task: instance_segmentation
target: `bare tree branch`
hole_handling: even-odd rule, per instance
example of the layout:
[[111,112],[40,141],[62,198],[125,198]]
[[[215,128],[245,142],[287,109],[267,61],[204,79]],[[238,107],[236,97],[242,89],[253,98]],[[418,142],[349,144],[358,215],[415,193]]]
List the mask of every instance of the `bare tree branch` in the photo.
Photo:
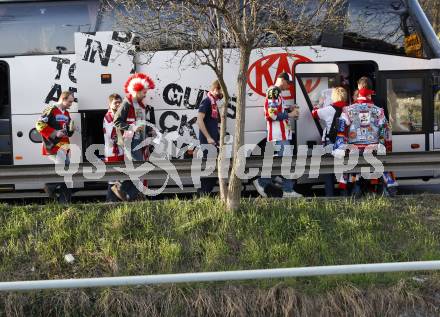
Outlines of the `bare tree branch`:
[[[175,0],[106,0],[111,2],[108,7],[117,17],[119,26],[137,35],[140,40],[139,46],[142,51],[153,52],[163,49],[184,50],[184,54],[178,56],[183,59],[191,58],[193,64],[207,66],[216,74],[225,95],[225,103],[221,111],[221,127],[219,167],[224,159],[224,140],[226,133],[226,114],[230,95],[236,97],[236,113],[232,172],[229,178],[229,184],[226,184],[225,175],[219,175],[221,196],[230,210],[238,209],[241,190],[241,181],[237,176],[237,171],[242,163],[242,158],[236,156],[244,140],[244,132],[247,74],[252,50],[270,46],[286,47],[298,44],[310,43],[311,39],[318,38],[324,28],[332,23],[339,23],[337,12],[338,8],[345,0]],[[224,76],[224,62],[231,59],[235,51],[238,55],[239,69],[235,84],[226,82]],[[225,56],[224,48],[231,48]]]

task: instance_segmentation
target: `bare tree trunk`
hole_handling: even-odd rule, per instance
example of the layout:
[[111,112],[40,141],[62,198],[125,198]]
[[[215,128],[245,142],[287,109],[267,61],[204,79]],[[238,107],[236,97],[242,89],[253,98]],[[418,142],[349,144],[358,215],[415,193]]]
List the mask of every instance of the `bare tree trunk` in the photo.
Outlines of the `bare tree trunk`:
[[227,206],[230,211],[234,211],[239,209],[240,205],[241,189],[242,185],[241,180],[237,175],[238,166],[245,164],[245,158],[241,157],[237,153],[244,143],[245,114],[246,98],[246,87],[247,83],[246,76],[249,64],[251,49],[248,47],[241,47],[240,50],[241,53],[240,58],[239,73],[237,79],[238,94],[237,99],[236,117],[234,137],[233,160],[231,174],[229,180],[228,193]]
[[221,18],[216,9],[217,38],[218,42],[217,43],[218,60],[217,65],[217,77],[220,83],[223,92],[224,98],[223,97],[224,103],[220,113],[220,137],[219,152],[217,160],[218,174],[219,187],[220,193],[220,198],[222,202],[227,202],[227,181],[229,174],[229,165],[226,160],[225,142],[227,123],[227,113],[230,96],[226,85],[224,79],[224,67],[223,34],[222,27]]
[[225,141],[227,125],[227,113],[230,96],[223,78],[219,76],[219,80],[224,96],[224,103],[220,113],[220,117],[221,121],[220,126],[220,136],[219,153],[217,161],[218,171],[218,176],[220,193],[220,197],[223,202],[227,201],[228,194],[227,180],[229,175],[228,170],[228,164],[226,156]]
[[438,36],[440,36],[440,9],[438,5],[436,6],[434,6],[433,23],[433,25],[434,29]]
[[425,12],[430,19],[432,24],[433,28],[437,35],[439,35],[440,31],[440,9],[438,5],[438,0],[424,0],[426,1],[421,1],[422,6]]

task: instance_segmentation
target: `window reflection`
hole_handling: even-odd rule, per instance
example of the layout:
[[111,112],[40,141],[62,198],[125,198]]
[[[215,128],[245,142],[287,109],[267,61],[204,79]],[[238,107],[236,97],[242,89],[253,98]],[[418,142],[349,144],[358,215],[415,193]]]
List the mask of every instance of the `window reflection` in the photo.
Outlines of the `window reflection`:
[[41,54],[64,52],[74,52],[74,32],[82,31],[83,32],[94,31],[98,6],[98,1],[66,1],[64,2],[11,3],[0,5],[0,37],[3,43],[0,49],[0,55],[18,55]]
[[420,78],[406,78],[404,79],[387,79],[387,101],[389,114],[393,132],[422,132],[422,94],[423,80]]
[[423,50],[422,41],[417,32],[414,24],[410,16],[408,15],[404,1],[400,0],[351,0],[349,5],[347,26],[344,36],[344,47],[372,51],[402,55],[414,57],[425,57]]
[[[327,98],[329,93],[327,91],[330,87],[329,83],[333,80],[333,78],[325,77],[301,77],[301,80],[307,93],[311,103],[315,106],[319,105],[321,108],[324,104],[328,105],[328,100],[324,100]],[[330,99],[331,97],[331,91],[330,93]]]
[[440,131],[440,89],[439,87],[435,87],[434,96],[434,131]]

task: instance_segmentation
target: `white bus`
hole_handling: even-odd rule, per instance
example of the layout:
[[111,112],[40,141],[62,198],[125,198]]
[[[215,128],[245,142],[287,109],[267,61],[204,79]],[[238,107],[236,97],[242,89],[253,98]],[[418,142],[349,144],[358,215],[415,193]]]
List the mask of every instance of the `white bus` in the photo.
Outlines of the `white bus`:
[[[145,56],[129,49],[136,41],[132,34],[112,31],[112,21],[100,15],[100,1],[0,1],[0,165],[30,165],[51,163],[41,154],[41,138],[34,128],[44,105],[56,101],[62,90],[74,91],[77,101],[70,111],[78,129],[71,141],[81,149],[83,162],[85,149],[90,145],[103,143],[102,119],[107,107],[107,96],[112,93],[122,93],[124,80],[134,71],[149,73],[156,82],[156,89],[149,93],[151,110],[148,118],[160,131],[174,134],[177,145],[197,144],[198,129],[196,123],[197,109],[215,75],[206,67],[195,68],[175,57],[177,52],[164,49],[147,61]],[[287,71],[296,77],[296,86],[284,97],[300,106],[300,117],[296,125],[296,144],[312,146],[320,142],[321,125],[311,117],[311,110],[321,91],[335,84],[343,84],[352,94],[358,77],[367,76],[372,79],[376,93],[375,102],[384,108],[393,128],[393,152],[435,151],[440,149],[440,43],[416,0],[348,0],[345,9],[340,11],[347,19],[347,25],[318,34],[305,45],[287,48],[270,48],[253,52],[248,73],[245,143],[264,146],[266,137],[265,123],[262,109],[265,91],[280,72]],[[238,66],[233,57],[225,66],[226,80],[231,86],[235,81]],[[11,184],[2,190],[42,189],[42,183]],[[228,133],[233,134],[235,110],[233,95],[228,110]],[[440,172],[434,171],[422,175],[408,172],[403,177],[436,177]],[[80,188],[88,184],[76,184]]]

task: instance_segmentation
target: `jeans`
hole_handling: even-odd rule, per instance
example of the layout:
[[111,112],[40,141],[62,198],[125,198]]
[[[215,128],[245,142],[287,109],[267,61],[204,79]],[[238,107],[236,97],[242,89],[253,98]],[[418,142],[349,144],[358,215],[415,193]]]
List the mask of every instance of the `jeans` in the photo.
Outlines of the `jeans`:
[[[58,203],[67,204],[71,202],[72,190],[67,187],[65,183],[45,183],[45,190],[48,194],[50,198],[56,199]],[[67,168],[70,164],[70,157],[68,153],[64,151],[59,150],[57,154],[52,155],[48,155],[48,158],[52,161],[57,165],[63,165]]]
[[[293,192],[295,181],[291,179],[287,179],[283,178],[282,188],[283,192]],[[290,140],[280,140],[275,142],[275,145],[280,146],[280,148],[278,152],[277,151],[277,156],[282,157],[284,153],[284,149],[285,145],[290,145]],[[258,183],[264,188],[272,182],[272,178],[259,178]]]
[[334,196],[334,174],[326,174],[324,175],[325,189],[325,195],[326,197],[330,197]]
[[[196,191],[200,194],[208,194],[212,193],[213,189],[217,183],[217,178],[208,177],[204,177],[200,179],[201,184],[201,188]],[[218,152],[214,156],[213,153],[209,153],[210,155],[208,156],[208,152],[207,150],[203,150],[203,158],[206,159],[217,159]],[[200,145],[203,146],[204,142]]]
[[144,140],[132,138],[131,148],[131,152],[133,161],[144,161],[144,157],[143,152],[144,152],[144,148],[138,149],[139,150],[134,150],[135,148],[143,142],[143,141]]
[[217,182],[217,179],[215,178],[201,178],[200,183],[201,181],[201,187],[198,191],[198,193],[203,194],[210,194],[215,186]]
[[[125,193],[128,197],[129,201],[133,200],[139,197],[139,195],[144,194],[136,188],[136,186],[134,182],[130,180],[126,180],[121,182],[121,191]],[[130,151],[131,151],[132,161],[143,161],[145,160],[144,156],[144,152],[145,148],[143,147],[139,149],[135,150],[133,150],[145,140],[133,138],[131,142],[131,146]],[[140,187],[144,181],[140,180],[137,182]]]

